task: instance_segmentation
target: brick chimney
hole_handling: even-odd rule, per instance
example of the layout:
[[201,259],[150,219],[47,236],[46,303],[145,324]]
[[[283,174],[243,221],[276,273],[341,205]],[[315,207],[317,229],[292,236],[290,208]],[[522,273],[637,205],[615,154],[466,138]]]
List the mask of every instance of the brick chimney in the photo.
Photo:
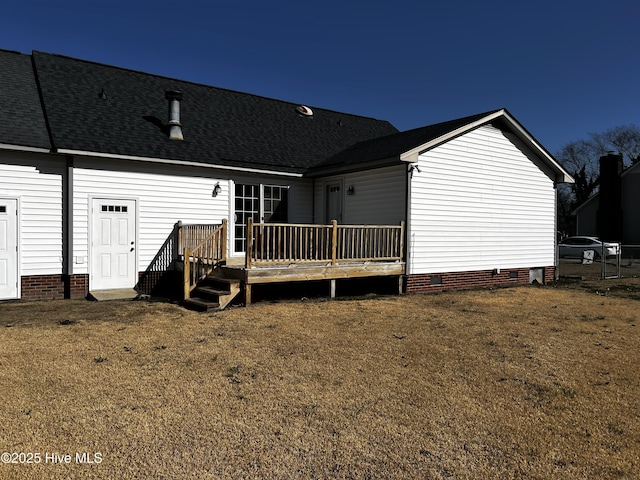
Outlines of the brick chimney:
[[597,213],[596,233],[602,240],[609,241],[622,241],[622,182],[620,176],[623,170],[623,157],[619,154],[610,153],[599,158],[600,166],[600,172],[599,205]]

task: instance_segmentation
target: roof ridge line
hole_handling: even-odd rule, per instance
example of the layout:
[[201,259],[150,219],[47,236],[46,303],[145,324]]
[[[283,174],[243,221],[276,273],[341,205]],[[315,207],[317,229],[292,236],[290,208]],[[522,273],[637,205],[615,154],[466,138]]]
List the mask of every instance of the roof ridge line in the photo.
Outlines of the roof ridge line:
[[21,52],[16,50],[4,49],[0,48],[0,53],[8,53],[17,54],[25,56],[29,56],[31,54]]
[[[157,74],[100,62],[78,58],[56,53],[50,53],[33,49],[32,54],[39,54],[53,56],[61,58],[119,70],[177,82],[190,84],[196,86],[228,92],[281,103],[289,105],[299,105],[302,103],[279,99],[262,95],[236,90],[230,88],[211,85],[199,82],[172,77],[165,75]],[[368,119],[382,122],[386,122],[392,125],[390,121],[369,116],[360,115],[321,107],[313,105],[308,105],[314,110],[334,113],[351,117]]]

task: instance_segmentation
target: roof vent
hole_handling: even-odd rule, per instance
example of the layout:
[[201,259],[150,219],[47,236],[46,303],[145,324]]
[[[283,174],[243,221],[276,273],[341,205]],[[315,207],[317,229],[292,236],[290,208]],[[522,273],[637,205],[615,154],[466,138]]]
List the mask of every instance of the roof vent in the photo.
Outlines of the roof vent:
[[296,112],[300,115],[306,117],[312,117],[313,115],[313,111],[308,107],[304,105],[300,105],[296,107]]
[[165,91],[165,97],[169,102],[169,138],[172,140],[182,140],[184,139],[181,127],[180,118],[180,102],[182,99],[182,92],[176,91]]

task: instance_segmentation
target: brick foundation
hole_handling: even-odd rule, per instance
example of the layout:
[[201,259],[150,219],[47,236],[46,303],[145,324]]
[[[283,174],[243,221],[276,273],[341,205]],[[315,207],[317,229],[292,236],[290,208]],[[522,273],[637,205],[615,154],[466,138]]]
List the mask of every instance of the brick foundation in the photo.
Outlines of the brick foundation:
[[88,293],[88,275],[36,275],[21,277],[21,299],[28,300],[53,300],[69,298],[72,299],[81,299],[86,297]]
[[65,298],[74,299],[81,299],[86,298],[89,292],[89,275],[84,274],[82,275],[75,275],[67,276],[68,281],[67,285],[67,289],[65,294]]
[[[27,300],[85,299],[89,293],[89,274],[79,274],[77,275],[38,275],[21,277],[21,299]],[[141,291],[156,296],[161,296],[169,298],[180,297],[182,293],[182,272],[168,271],[166,272],[139,272],[139,283],[135,286]]]
[[21,277],[21,298],[28,300],[50,300],[63,299],[65,291],[64,275],[36,275],[34,276],[25,276]]
[[[454,272],[408,275],[406,281],[406,293],[429,292],[488,287],[500,287],[530,284],[530,268],[519,269],[504,269],[494,274],[492,270],[461,272]],[[28,300],[85,299],[89,292],[89,276],[85,274],[80,275],[47,275],[25,276],[21,277],[21,299]],[[181,272],[171,271],[167,272],[140,272],[137,288],[146,293],[171,298],[181,295],[182,276]],[[544,284],[555,280],[555,266],[543,267]]]
[[544,282],[545,284],[556,281],[556,267],[552,266],[548,267],[544,267]]
[[[490,270],[463,272],[452,272],[408,275],[406,282],[406,293],[431,292],[488,287],[501,287],[530,284],[530,268],[519,268],[517,269],[501,269],[500,274]],[[555,266],[543,267],[543,277],[545,283],[555,281]]]

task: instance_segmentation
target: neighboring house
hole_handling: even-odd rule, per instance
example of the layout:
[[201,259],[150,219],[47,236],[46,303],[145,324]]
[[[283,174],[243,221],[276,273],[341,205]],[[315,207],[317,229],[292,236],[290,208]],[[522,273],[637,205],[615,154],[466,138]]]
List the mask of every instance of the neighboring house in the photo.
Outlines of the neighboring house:
[[621,155],[610,154],[600,158],[600,185],[599,192],[592,196],[575,210],[577,235],[598,236],[604,240],[622,242],[623,245],[636,246],[640,245],[640,161],[625,170],[623,167],[623,159]]
[[219,224],[228,219],[225,258],[243,257],[255,234],[247,230],[247,221],[308,224],[399,225],[404,221],[400,269],[388,270],[403,277],[406,292],[477,286],[528,283],[532,277],[547,281],[556,276],[556,184],[573,180],[547,151],[505,108],[400,133],[389,122],[217,88],[40,52],[27,55],[0,50],[0,299],[82,298],[90,291],[134,287],[168,244],[177,224]]

